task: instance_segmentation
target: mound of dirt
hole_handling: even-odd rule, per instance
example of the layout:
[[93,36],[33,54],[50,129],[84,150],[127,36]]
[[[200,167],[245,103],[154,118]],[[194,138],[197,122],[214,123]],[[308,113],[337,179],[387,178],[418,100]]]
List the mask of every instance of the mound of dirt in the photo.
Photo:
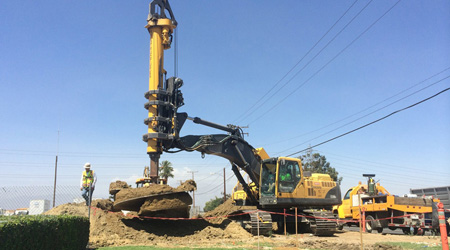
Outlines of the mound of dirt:
[[178,218],[182,217],[185,218],[189,217],[189,205],[192,204],[192,199],[190,195],[186,193],[174,193],[159,197],[151,198],[146,199],[142,206],[140,208],[138,215],[144,215],[152,217]]
[[188,192],[195,191],[197,188],[196,184],[194,180],[187,180],[175,189],[175,191],[183,191]]
[[[71,203],[63,204],[45,212],[44,215],[68,215],[79,216],[88,217],[88,208],[84,203]],[[99,200],[94,200],[92,201],[92,205],[91,207],[97,208],[108,211],[112,209],[113,202],[107,199],[97,199]]]
[[122,181],[118,180],[115,182],[110,183],[109,193],[112,195],[114,195],[121,190],[126,188],[130,188],[130,187],[127,182]]
[[[201,219],[193,220],[146,220],[131,216],[125,216],[122,212],[114,213],[101,208],[108,207],[112,202],[108,200],[93,201],[90,218],[90,233],[89,244],[92,248],[108,246],[137,245],[150,245],[162,247],[187,247],[191,248],[202,247],[229,247],[235,245],[244,248],[254,249],[258,242],[271,246],[275,249],[356,249],[360,249],[360,232],[346,232],[325,238],[312,236],[308,234],[286,236],[273,234],[273,237],[254,237],[246,231],[238,224],[229,220],[224,220],[220,223],[215,223]],[[395,246],[377,243],[394,241],[407,242],[428,242],[439,245],[439,237],[434,238],[419,236],[364,234],[364,248],[372,250],[397,250],[402,248]],[[54,208],[46,213],[54,215],[67,214],[86,216],[88,208],[82,204],[69,203]],[[217,209],[216,214],[230,210],[225,209],[226,203],[221,209]]]
[[60,205],[52,209],[45,212],[44,211],[44,215],[66,215],[81,216],[88,217],[88,207],[83,203],[78,203],[80,204],[74,203],[69,203],[61,205]]
[[210,219],[212,222],[217,223],[222,223],[225,218],[224,216],[226,216],[238,211],[247,210],[253,210],[257,209],[256,206],[237,206],[232,203],[232,199],[228,199],[223,203],[214,209],[214,210],[206,212],[204,215],[205,218],[212,217],[214,217],[214,219]]
[[[196,183],[192,180],[187,180],[175,189],[167,185],[155,184],[150,184],[146,186],[138,188],[124,188],[119,190],[115,195],[115,200],[113,208],[114,211],[126,210],[138,212],[139,216],[164,217],[188,217],[189,205],[192,205],[192,198],[187,192],[196,190]],[[116,186],[111,183],[110,188],[116,188]],[[116,181],[117,186],[122,184],[118,181]]]
[[[112,202],[109,200],[95,200],[91,209],[90,245],[97,247],[108,246],[133,245],[152,245],[170,242],[174,244],[187,244],[187,242],[206,242],[211,239],[230,239],[234,237],[245,238],[251,238],[251,235],[236,223],[232,222],[220,224],[213,224],[201,219],[185,221],[185,220],[176,221],[160,220],[146,220],[131,216],[126,216],[121,213],[114,213],[104,209],[111,206]],[[88,207],[83,204],[68,203],[61,205],[50,210],[44,214],[55,215],[67,214],[81,216],[88,216]]]
[[[126,188],[122,189],[116,194],[115,198],[115,202],[120,202],[124,200],[127,200],[139,197],[154,195],[169,193],[180,192],[187,192],[196,190],[196,183],[192,180],[187,180],[176,188],[167,185],[161,184],[150,184],[146,186],[139,188]],[[120,181],[116,181],[116,183],[118,182]],[[112,183],[111,182],[110,189]]]

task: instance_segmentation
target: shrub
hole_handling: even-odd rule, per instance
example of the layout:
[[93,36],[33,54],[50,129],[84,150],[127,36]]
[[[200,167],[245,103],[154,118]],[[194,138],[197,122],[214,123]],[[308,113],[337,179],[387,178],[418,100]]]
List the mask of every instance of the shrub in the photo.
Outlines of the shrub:
[[52,216],[38,215],[40,216],[14,216],[2,222],[0,228],[0,249],[63,249],[72,250],[85,249],[89,239],[89,222],[88,218],[68,215]]

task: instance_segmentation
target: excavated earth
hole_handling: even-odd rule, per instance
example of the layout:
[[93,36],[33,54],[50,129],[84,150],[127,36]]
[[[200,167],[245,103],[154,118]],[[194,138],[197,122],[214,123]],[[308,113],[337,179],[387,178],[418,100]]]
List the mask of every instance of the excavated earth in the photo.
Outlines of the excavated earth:
[[162,217],[188,217],[189,205],[192,205],[192,197],[186,192],[190,192],[196,190],[196,183],[192,180],[187,180],[176,188],[167,185],[153,184],[139,188],[132,188],[122,181],[117,181],[110,184],[110,194],[115,195],[115,200],[113,206],[113,210],[117,211],[124,210],[137,211],[139,216]]
[[[360,243],[361,241],[359,232],[342,231],[331,237],[319,237],[308,234],[290,235],[275,234],[270,237],[259,237],[251,235],[236,223],[221,216],[231,213],[237,209],[228,201],[204,216],[216,217],[211,219],[179,220],[150,220],[137,217],[137,213],[129,213],[125,215],[121,212],[110,212],[113,202],[109,200],[95,200],[92,205],[90,219],[91,223],[89,244],[91,248],[106,246],[141,245],[168,247],[172,248],[177,247],[202,248],[208,247],[245,248],[257,249],[258,243],[266,249],[328,249],[333,250],[341,249],[354,250],[361,249]],[[403,249],[398,247],[385,244],[382,242],[406,242],[419,243],[426,246],[432,246],[439,245],[440,238],[431,236],[414,236],[368,233],[363,234],[364,249],[375,249],[379,250],[390,249]],[[54,208],[45,213],[51,215],[67,214],[81,216],[88,216],[88,208],[82,204],[67,203]]]

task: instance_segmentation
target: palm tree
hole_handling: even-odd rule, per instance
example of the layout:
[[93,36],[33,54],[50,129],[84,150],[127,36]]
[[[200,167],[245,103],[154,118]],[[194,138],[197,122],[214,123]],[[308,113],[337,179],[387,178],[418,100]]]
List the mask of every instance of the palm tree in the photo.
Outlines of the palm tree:
[[173,178],[175,176],[172,173],[174,170],[172,166],[172,163],[166,160],[165,160],[160,163],[160,165],[159,174],[161,178],[166,179],[171,178],[169,177]]

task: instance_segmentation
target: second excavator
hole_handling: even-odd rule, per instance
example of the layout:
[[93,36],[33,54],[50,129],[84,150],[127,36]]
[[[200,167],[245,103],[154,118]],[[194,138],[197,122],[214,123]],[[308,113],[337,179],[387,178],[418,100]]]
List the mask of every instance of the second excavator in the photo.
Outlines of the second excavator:
[[[167,72],[163,68],[164,56],[164,50],[169,48],[172,41],[172,33],[177,24],[170,6],[167,0],[155,0],[151,3],[147,28],[151,35],[150,64],[150,78],[149,91],[144,95],[148,100],[144,107],[148,110],[148,117],[145,121],[149,131],[142,137],[147,144],[147,152],[150,157],[150,177],[153,183],[158,183],[158,169],[160,156],[163,152],[196,151],[206,154],[216,155],[227,159],[231,162],[231,167],[242,188],[241,194],[234,199],[235,205],[250,205],[262,209],[258,214],[249,212],[233,218],[239,221],[253,233],[268,234],[272,231],[272,222],[284,223],[293,225],[295,218],[291,216],[286,219],[281,213],[294,215],[294,209],[300,216],[300,225],[309,228],[315,235],[330,235],[334,233],[336,225],[332,211],[332,206],[341,203],[341,194],[339,186],[329,175],[311,173],[304,170],[300,159],[285,157],[271,157],[261,148],[257,149],[250,145],[244,138],[240,127],[232,125],[224,126],[195,117],[189,117],[186,113],[178,112],[179,108],[185,103],[180,89],[183,85],[183,81],[177,77],[165,78]],[[180,131],[186,120],[223,131],[223,134],[194,135],[180,136]],[[251,181],[246,182],[240,171],[245,171]],[[126,207],[126,202],[122,202],[122,207]]]

